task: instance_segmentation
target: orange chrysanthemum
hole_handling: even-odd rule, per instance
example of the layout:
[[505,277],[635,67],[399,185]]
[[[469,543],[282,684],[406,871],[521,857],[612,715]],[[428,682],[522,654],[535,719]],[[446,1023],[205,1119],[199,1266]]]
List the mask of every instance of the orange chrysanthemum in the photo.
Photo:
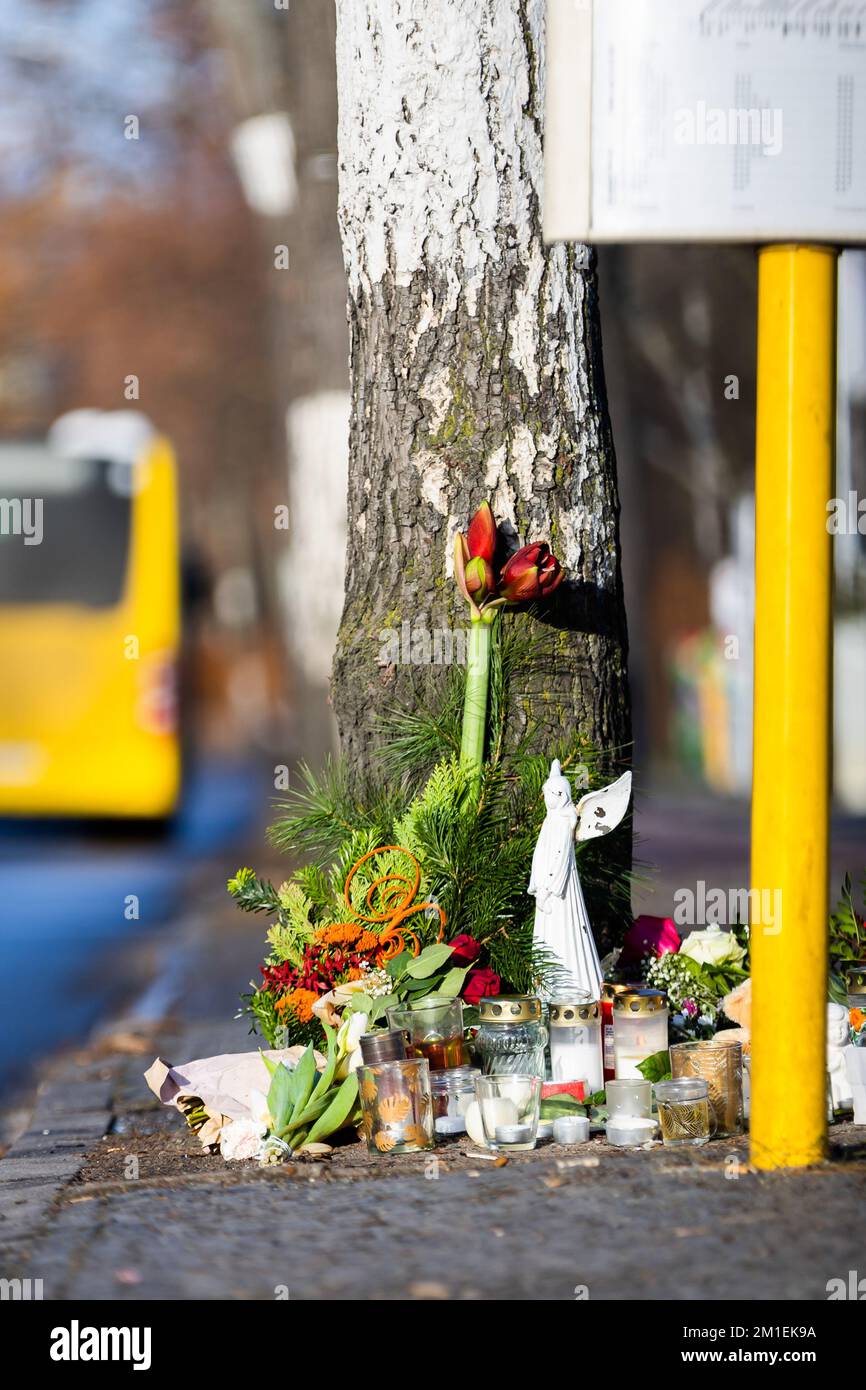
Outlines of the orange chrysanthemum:
[[316,941],[327,944],[337,944],[348,945],[354,943],[359,934],[363,929],[357,924],[350,922],[346,923],[331,923],[317,929],[315,936]]
[[319,997],[315,991],[298,988],[283,996],[277,1001],[274,1007],[277,1012],[282,1013],[287,1011],[293,1013],[299,1022],[305,1023],[311,1021],[313,1017],[312,1007]]

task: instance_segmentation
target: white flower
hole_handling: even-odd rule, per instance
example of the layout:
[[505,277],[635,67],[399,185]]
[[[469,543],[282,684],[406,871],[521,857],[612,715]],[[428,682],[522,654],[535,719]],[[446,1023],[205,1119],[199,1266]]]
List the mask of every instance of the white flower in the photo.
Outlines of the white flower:
[[272,1134],[260,1145],[259,1160],[262,1165],[271,1165],[281,1163],[291,1156],[291,1149],[288,1143]]
[[234,1120],[223,1128],[220,1139],[220,1151],[225,1161],[237,1161],[258,1158],[261,1148],[261,1142],[267,1132],[265,1126],[257,1122],[245,1120]]
[[268,1101],[263,1092],[252,1088],[249,1094],[248,1105],[250,1116],[252,1121],[261,1125],[265,1130],[269,1130],[273,1124],[273,1120],[268,1108]]
[[703,930],[690,933],[682,943],[679,954],[688,957],[702,965],[724,966],[729,965],[740,965],[745,958],[745,951],[731,932],[723,931],[714,923]]
[[341,1024],[337,1034],[338,1062],[335,1077],[341,1081],[361,1064],[360,1037],[368,1031],[368,1014],[359,1012],[350,1014]]

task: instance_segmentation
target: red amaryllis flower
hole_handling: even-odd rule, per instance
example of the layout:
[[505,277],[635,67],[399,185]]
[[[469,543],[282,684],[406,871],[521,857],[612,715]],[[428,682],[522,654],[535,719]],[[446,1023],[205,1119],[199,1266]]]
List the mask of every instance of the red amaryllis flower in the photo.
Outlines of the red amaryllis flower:
[[470,522],[467,538],[469,556],[473,558],[481,558],[489,563],[493,561],[497,537],[497,526],[489,503],[485,501],[480,506]]
[[484,501],[471,520],[466,538],[459,531],[455,538],[454,562],[456,579],[463,595],[471,605],[473,617],[480,616],[480,609],[486,601],[495,597],[496,581],[492,564],[497,538],[497,527],[489,503]]
[[520,549],[508,560],[501,573],[500,595],[509,603],[513,604],[541,599],[551,594],[559,585],[564,575],[559,562],[545,542],[535,542]]
[[482,945],[469,934],[460,934],[450,944],[452,948],[452,955],[449,961],[450,966],[468,965],[479,957],[482,950]]
[[467,976],[462,993],[464,1001],[470,1005],[475,1005],[483,997],[499,995],[501,984],[500,976],[488,967],[471,969]]

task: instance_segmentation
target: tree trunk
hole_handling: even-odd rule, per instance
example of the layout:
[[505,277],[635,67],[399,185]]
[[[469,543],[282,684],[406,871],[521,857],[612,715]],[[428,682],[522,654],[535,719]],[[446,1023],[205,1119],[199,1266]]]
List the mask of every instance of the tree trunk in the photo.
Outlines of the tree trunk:
[[615,465],[603,381],[594,253],[582,246],[544,248],[540,223],[544,86],[544,0],[337,0],[340,222],[348,284],[352,397],[346,595],[331,688],[344,754],[357,772],[373,766],[377,718],[386,707],[412,700],[425,682],[441,680],[441,668],[423,662],[438,653],[435,642],[397,643],[389,636],[466,626],[466,606],[451,578],[453,537],[485,497],[517,541],[548,540],[569,574],[544,622],[558,629],[534,715],[541,715],[540,749],[576,730],[623,759],[630,735],[625,622],[620,573]]

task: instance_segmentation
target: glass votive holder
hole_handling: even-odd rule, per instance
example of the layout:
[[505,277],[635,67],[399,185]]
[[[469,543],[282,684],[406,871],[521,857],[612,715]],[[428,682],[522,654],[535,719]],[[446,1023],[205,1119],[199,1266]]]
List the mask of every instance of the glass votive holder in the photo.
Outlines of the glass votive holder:
[[556,1143],[567,1145],[574,1145],[587,1142],[590,1136],[590,1119],[586,1116],[559,1116],[553,1120],[553,1138]]
[[370,1152],[396,1155],[427,1150],[434,1147],[434,1127],[429,1068],[425,1058],[404,1058],[359,1066],[358,1070],[359,1092],[362,1115],[362,1128]]
[[441,1138],[466,1133],[466,1112],[475,1099],[475,1080],[480,1074],[479,1070],[469,1067],[459,1067],[432,1072],[430,1078],[435,1134]]
[[720,1138],[740,1135],[743,1131],[743,1076],[742,1047],[740,1043],[723,1044],[710,1039],[673,1044],[670,1049],[672,1078],[697,1077],[707,1082],[709,1100],[715,1120],[715,1135]]
[[658,1117],[663,1143],[667,1146],[700,1146],[707,1143],[715,1129],[715,1119],[709,1099],[707,1082],[700,1077],[683,1077],[679,1079],[656,1083],[655,1089]]
[[462,1000],[429,995],[413,1006],[389,1008],[386,1012],[391,1029],[402,1029],[408,1031],[410,1053],[427,1059],[431,1071],[462,1067],[469,1062],[467,1046],[464,1039],[463,1008]]
[[608,1117],[612,1120],[621,1115],[631,1117],[650,1118],[652,1108],[652,1085],[648,1080],[617,1079],[607,1082],[605,1089]]
[[533,1150],[536,1144],[542,1083],[540,1077],[528,1074],[503,1074],[477,1076],[475,1083],[476,1096],[480,1110],[485,1142],[490,1149],[506,1152]]

